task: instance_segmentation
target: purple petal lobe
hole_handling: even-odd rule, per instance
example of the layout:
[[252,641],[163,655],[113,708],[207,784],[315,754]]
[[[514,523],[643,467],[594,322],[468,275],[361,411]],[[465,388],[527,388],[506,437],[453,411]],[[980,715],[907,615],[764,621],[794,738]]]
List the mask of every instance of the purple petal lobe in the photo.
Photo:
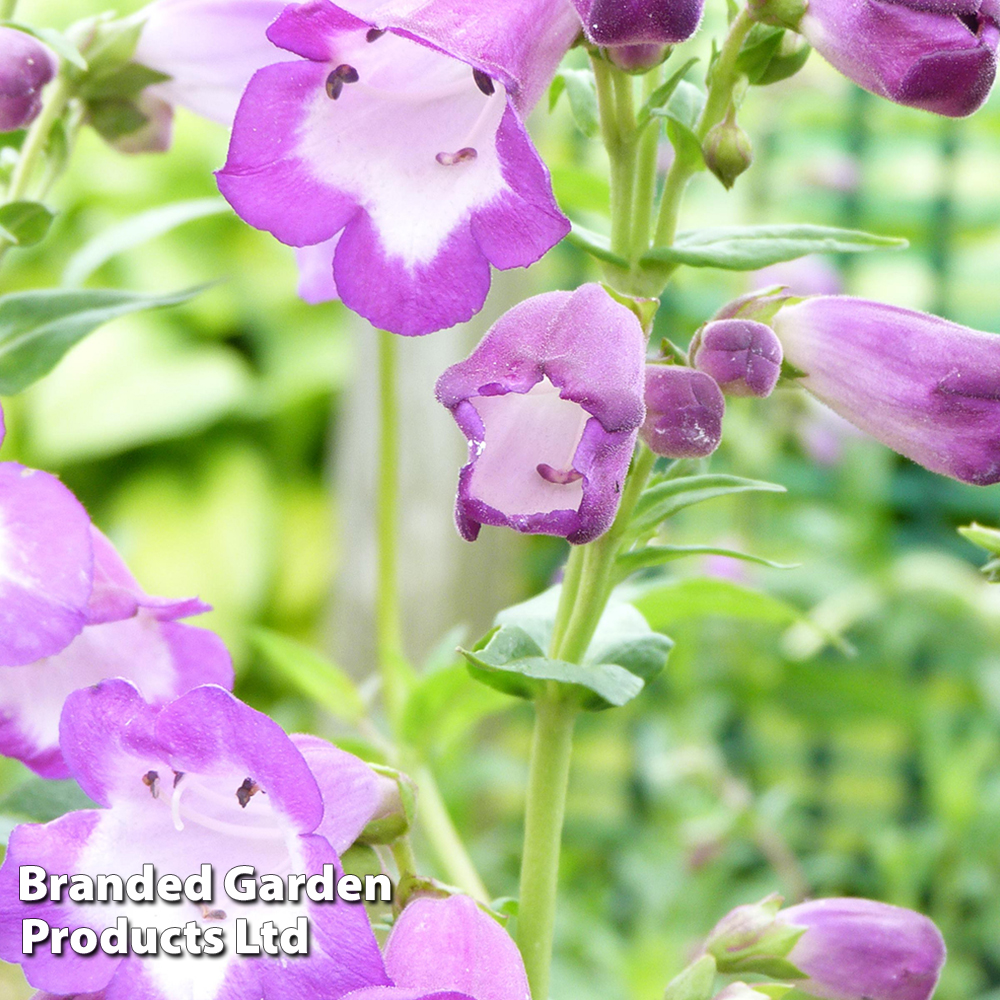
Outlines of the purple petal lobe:
[[631,46],[653,43],[661,45],[684,41],[696,32],[701,20],[704,4],[699,0],[677,0],[668,4],[658,0],[572,0],[582,20],[585,33],[592,43],[606,47]]

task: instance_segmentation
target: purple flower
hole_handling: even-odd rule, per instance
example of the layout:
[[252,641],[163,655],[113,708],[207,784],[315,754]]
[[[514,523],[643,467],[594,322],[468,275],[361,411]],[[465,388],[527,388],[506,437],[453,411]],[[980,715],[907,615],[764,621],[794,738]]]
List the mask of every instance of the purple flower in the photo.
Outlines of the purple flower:
[[771,328],[757,321],[734,318],[707,323],[696,335],[690,349],[691,362],[696,369],[712,377],[727,395],[768,397],[773,390],[781,372],[782,350],[780,342]]
[[804,16],[795,28],[836,68],[865,89],[898,103],[957,118],[973,113],[986,99],[994,82],[1000,28],[995,6],[982,0],[809,0]]
[[712,454],[720,444],[725,403],[722,392],[713,378],[703,372],[681,366],[647,365],[646,370],[645,404],[646,416],[640,434],[647,446],[658,455],[673,458],[701,458]]
[[[88,619],[87,608],[92,586],[93,564],[89,517],[80,503],[55,477],[12,462],[0,463],[0,668],[23,665],[61,651],[82,630]],[[4,418],[0,410],[0,444],[4,436]]]
[[[231,657],[215,633],[178,623],[177,619],[205,613],[210,607],[196,599],[174,601],[145,594],[108,540],[95,528],[89,528],[93,567],[83,629],[66,647],[25,665],[0,668],[0,753],[19,759],[45,778],[63,778],[70,775],[59,744],[59,719],[64,702],[73,691],[113,676],[131,680],[149,702],[159,706],[196,686],[209,683],[231,688],[233,680]],[[17,631],[33,623],[32,617],[17,618]],[[60,533],[51,537],[58,543]]]
[[267,32],[272,42],[300,58],[264,67],[251,80],[237,114],[227,164],[218,174],[219,188],[243,219],[292,246],[305,247],[331,242],[333,278],[342,301],[377,326],[407,335],[425,334],[467,320],[481,308],[490,284],[490,264],[502,269],[532,264],[565,235],[570,226],[553,199],[548,173],[528,137],[522,119],[546,87],[560,59],[578,31],[578,21],[566,0],[430,0],[425,3],[314,0],[288,6]]
[[1000,481],[1000,338],[921,313],[854,298],[837,296],[812,298],[780,309],[772,324],[783,345],[786,360],[805,374],[800,384],[821,401],[866,433],[930,470],[971,484],[987,485]]
[[469,441],[469,463],[461,470],[455,518],[463,538],[475,540],[482,524],[507,526],[522,532],[561,535],[576,544],[591,541],[609,528],[613,520],[643,414],[642,388],[645,340],[638,318],[596,284],[586,284],[573,293],[560,291],[539,295],[520,304],[499,319],[468,358],[446,370],[437,382],[437,398],[452,414]]
[[928,1000],[934,991],[946,956],[945,944],[938,929],[930,919],[914,911],[866,899],[841,898],[816,900],[785,909],[775,918],[778,924],[806,929],[788,955],[788,960],[809,977],[796,983],[801,990],[824,1000]]
[[393,986],[389,988],[368,988],[349,994],[349,1000],[530,1000],[530,992],[520,954],[509,935],[469,897],[455,896],[445,899],[418,898],[406,906],[391,933],[385,952],[386,967]]
[[266,30],[286,6],[285,0],[157,0],[143,10],[144,22],[135,56],[137,62],[171,76],[171,80],[150,88],[147,93],[175,105],[183,106],[205,117],[225,125],[231,125],[241,96],[254,73],[262,67],[281,60],[283,54],[267,39]]
[[58,68],[58,62],[49,49],[33,37],[20,30],[0,26],[0,132],[7,132],[27,127],[36,118],[42,107],[41,91],[53,78]]
[[592,44],[610,49],[645,46],[658,48],[686,40],[694,34],[700,23],[703,11],[703,0],[572,0],[582,21],[586,37]]
[[[49,824],[20,826],[13,831],[0,875],[0,958],[21,964],[31,985],[54,994],[98,993],[102,1000],[235,1000],[337,998],[361,986],[387,984],[381,957],[363,907],[342,904],[230,902],[220,886],[223,875],[235,865],[253,865],[257,874],[320,873],[324,864],[338,865],[336,849],[352,842],[377,804],[377,782],[364,763],[308,737],[303,752],[275,723],[216,686],[199,687],[157,712],[125,681],[113,680],[76,692],[67,701],[61,724],[61,743],[71,772],[87,794],[104,808],[69,813]],[[129,902],[79,906],[69,901],[25,903],[18,898],[19,865],[41,865],[47,872],[134,875],[151,862],[159,874],[194,875],[206,863],[213,865],[216,885],[212,903],[145,904]],[[211,958],[53,954],[44,942],[29,956],[21,953],[21,921],[38,917],[57,927],[89,927],[98,932],[113,925],[124,916],[134,928],[176,928],[194,920],[202,929],[223,926],[229,944],[223,956]],[[236,917],[248,918],[252,941],[261,922],[270,920],[283,929],[305,916],[311,925],[309,958],[237,957],[233,944]]]

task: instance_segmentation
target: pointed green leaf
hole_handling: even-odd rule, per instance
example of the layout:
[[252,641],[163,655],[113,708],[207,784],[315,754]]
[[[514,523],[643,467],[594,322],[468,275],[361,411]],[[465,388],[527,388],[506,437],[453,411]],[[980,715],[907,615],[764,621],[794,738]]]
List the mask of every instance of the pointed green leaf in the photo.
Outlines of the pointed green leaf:
[[723,556],[772,568],[786,570],[796,568],[800,564],[783,564],[765,558],[723,547],[707,546],[648,545],[639,549],[622,554],[615,560],[619,578],[622,579],[639,570],[656,566],[681,558],[705,555]]
[[0,801],[0,815],[22,822],[47,823],[71,811],[97,808],[97,804],[90,799],[74,780],[49,780],[33,777],[18,786]]
[[610,247],[610,242],[608,238],[602,235],[577,224],[573,223],[570,233],[566,237],[567,242],[578,247],[600,260],[610,263],[627,270],[629,266],[628,261],[613,252]]
[[631,533],[640,536],[654,530],[661,522],[687,507],[715,498],[747,492],[786,492],[785,487],[771,483],[718,474],[711,475],[684,477],[660,483],[644,491],[637,505],[630,528]]
[[[582,133],[589,138],[594,138],[600,133],[596,87],[593,73],[588,69],[564,69],[557,75],[562,78],[564,88],[568,96],[575,123]],[[556,99],[560,96],[556,92]]]
[[828,252],[847,253],[866,252],[877,249],[898,249],[907,247],[908,241],[859,231],[820,226],[795,224],[761,226],[723,227],[680,233],[673,246],[655,248],[642,257],[642,263],[648,265],[666,264],[718,268],[737,271],[754,270],[811,254]]
[[17,246],[26,247],[35,245],[41,242],[47,234],[54,218],[53,213],[40,203],[28,201],[19,201],[6,204],[0,207],[0,227],[3,231],[3,238]]
[[70,290],[50,289],[16,293],[0,297],[0,396],[18,393],[51,371],[67,351],[91,332],[111,320],[142,310],[178,305],[195,297],[203,289],[197,288],[169,294],[156,295],[110,290]]
[[653,114],[664,106],[670,99],[690,69],[700,60],[696,57],[690,59],[663,84],[655,89],[638,113],[636,120],[638,128],[643,128],[649,121]]

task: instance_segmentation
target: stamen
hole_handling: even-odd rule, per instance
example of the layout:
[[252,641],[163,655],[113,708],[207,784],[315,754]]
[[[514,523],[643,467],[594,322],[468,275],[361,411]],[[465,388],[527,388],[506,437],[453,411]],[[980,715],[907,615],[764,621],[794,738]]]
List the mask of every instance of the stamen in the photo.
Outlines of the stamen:
[[181,799],[189,784],[180,784],[178,778],[174,783],[171,801],[171,812],[174,827],[176,831],[181,832],[184,830],[184,825],[181,815]]
[[333,100],[337,100],[342,93],[344,85],[358,82],[359,78],[358,70],[347,64],[341,64],[328,75],[325,86],[328,97]]
[[473,78],[479,90],[486,96],[492,96],[495,92],[495,86],[491,77],[487,74],[478,69],[473,68]]
[[584,477],[581,473],[572,468],[564,470],[558,470],[545,463],[540,463],[536,468],[537,473],[547,482],[558,485],[568,485],[578,481]]
[[238,801],[241,807],[245,809],[253,795],[262,790],[252,778],[247,777],[237,790],[236,795]]
[[366,34],[366,40],[368,43],[372,43],[376,41],[386,33],[386,29],[370,28]]
[[173,786],[175,789],[178,784],[184,776],[185,772],[174,771]]
[[464,147],[454,153],[441,152],[436,155],[436,161],[440,164],[446,166],[453,166],[465,162],[471,161],[476,159],[478,155],[477,150],[472,147]]
[[190,822],[209,830],[230,836],[248,840],[267,841],[279,841],[286,839],[286,833],[279,827],[258,827],[248,826],[237,823],[230,823],[204,814],[186,805],[183,810],[183,817]]
[[142,781],[145,786],[149,788],[153,798],[156,799],[159,795],[159,774],[154,770],[150,770],[143,776]]

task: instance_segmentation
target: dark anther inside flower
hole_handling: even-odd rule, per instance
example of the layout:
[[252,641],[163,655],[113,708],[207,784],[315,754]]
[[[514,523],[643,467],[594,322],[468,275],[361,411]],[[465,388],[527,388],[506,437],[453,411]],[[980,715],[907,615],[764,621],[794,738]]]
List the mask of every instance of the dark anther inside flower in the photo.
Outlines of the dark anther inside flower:
[[327,95],[335,101],[339,98],[343,90],[344,85],[358,82],[359,78],[358,70],[347,64],[341,64],[332,71],[327,77],[325,87]]

